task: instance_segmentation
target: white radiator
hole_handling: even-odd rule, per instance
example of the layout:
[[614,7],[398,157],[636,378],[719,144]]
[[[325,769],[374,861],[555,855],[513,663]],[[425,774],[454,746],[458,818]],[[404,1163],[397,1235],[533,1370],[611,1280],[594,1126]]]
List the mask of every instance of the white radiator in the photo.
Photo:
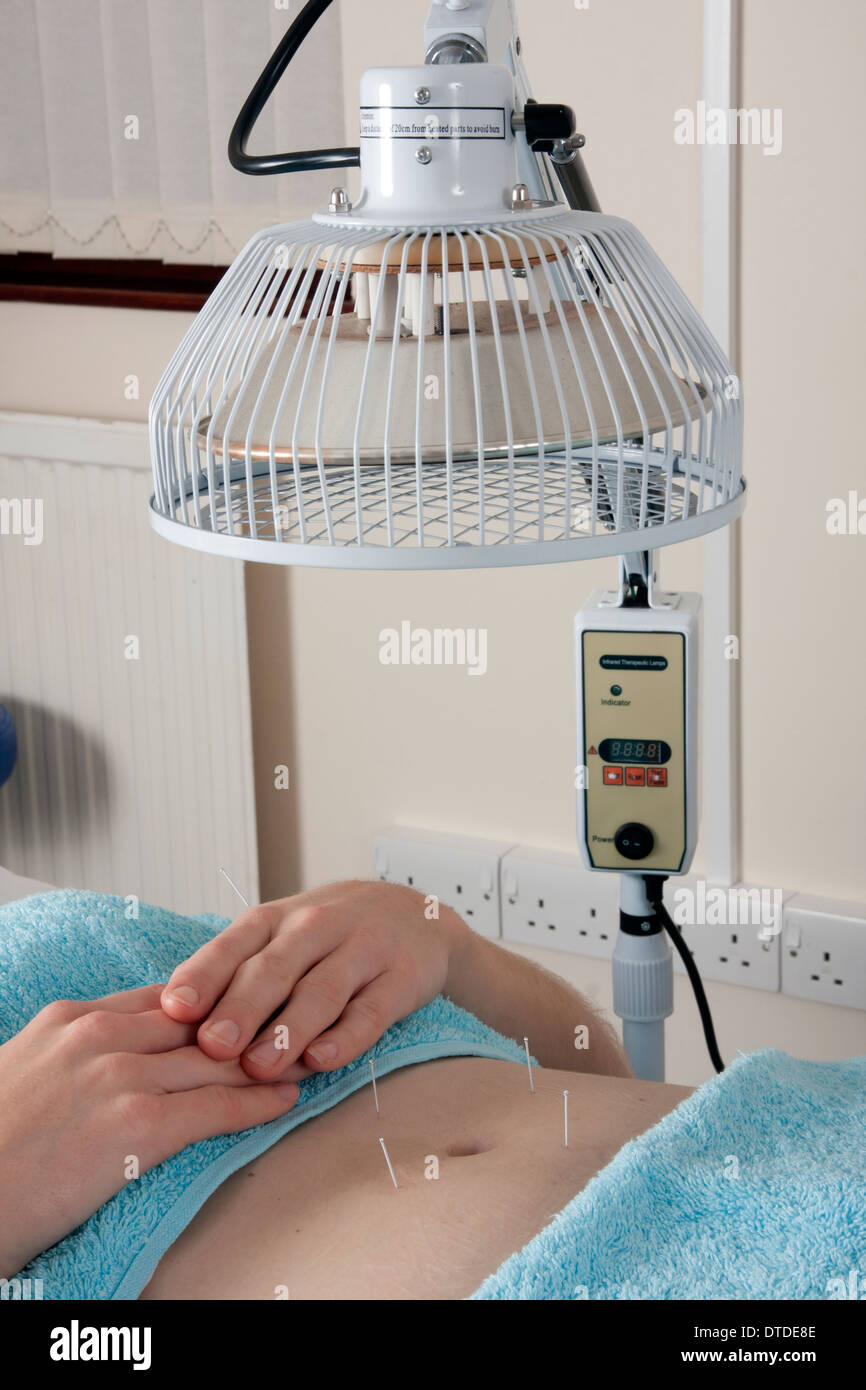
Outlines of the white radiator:
[[145,427],[0,413],[0,702],[11,708],[17,727],[20,760],[12,777],[0,790],[0,863],[14,872],[51,883],[127,895],[184,912],[216,911],[233,917],[242,906],[218,871],[222,865],[251,903],[259,897],[243,565],[198,554],[162,541],[150,530],[147,513],[150,477]]

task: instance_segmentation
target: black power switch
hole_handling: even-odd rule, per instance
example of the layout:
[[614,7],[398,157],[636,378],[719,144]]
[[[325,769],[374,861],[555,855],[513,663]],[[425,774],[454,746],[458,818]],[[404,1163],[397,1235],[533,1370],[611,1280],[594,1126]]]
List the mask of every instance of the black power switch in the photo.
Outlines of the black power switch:
[[617,830],[614,837],[614,843],[619,853],[624,857],[630,860],[642,860],[651,854],[654,847],[654,838],[650,829],[641,823],[627,823]]

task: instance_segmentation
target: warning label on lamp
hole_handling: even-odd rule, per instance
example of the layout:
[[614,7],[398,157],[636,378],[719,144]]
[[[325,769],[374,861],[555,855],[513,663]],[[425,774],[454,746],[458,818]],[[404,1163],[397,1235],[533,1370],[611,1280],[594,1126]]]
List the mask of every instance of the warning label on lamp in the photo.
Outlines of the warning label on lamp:
[[506,136],[506,114],[504,108],[426,108],[362,107],[360,113],[360,134],[362,139],[413,140],[469,139],[504,140]]

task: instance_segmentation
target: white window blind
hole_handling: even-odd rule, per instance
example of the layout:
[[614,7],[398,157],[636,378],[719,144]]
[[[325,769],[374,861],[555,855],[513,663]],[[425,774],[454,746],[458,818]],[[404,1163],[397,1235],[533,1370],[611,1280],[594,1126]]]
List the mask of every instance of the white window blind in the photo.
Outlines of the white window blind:
[[[230,168],[226,152],[229,133],[245,97],[304,0],[0,0],[0,251],[49,251],[59,257],[148,257],[173,262],[228,263],[254,231],[271,222],[298,218],[325,204],[334,175],[324,172],[251,178]],[[250,147],[252,154],[344,144],[339,15],[334,5],[311,33],[259,120]]]

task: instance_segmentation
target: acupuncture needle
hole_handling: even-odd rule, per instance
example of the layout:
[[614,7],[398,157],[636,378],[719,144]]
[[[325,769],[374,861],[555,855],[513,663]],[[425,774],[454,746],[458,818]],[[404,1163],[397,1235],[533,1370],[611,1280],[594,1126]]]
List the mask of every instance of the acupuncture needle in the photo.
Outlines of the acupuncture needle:
[[525,1048],[527,1065],[529,1074],[530,1088],[533,1095],[535,1091],[534,1081],[532,1071],[531,1060],[529,1050],[528,1038],[524,1036],[524,1044]]
[[379,1142],[382,1148],[394,1187],[397,1189],[398,1185],[387,1149],[385,1143],[384,1138],[380,1137]]
[[249,909],[250,903],[223,867],[219,866],[219,872],[229,884],[238,897],[244,904]]

